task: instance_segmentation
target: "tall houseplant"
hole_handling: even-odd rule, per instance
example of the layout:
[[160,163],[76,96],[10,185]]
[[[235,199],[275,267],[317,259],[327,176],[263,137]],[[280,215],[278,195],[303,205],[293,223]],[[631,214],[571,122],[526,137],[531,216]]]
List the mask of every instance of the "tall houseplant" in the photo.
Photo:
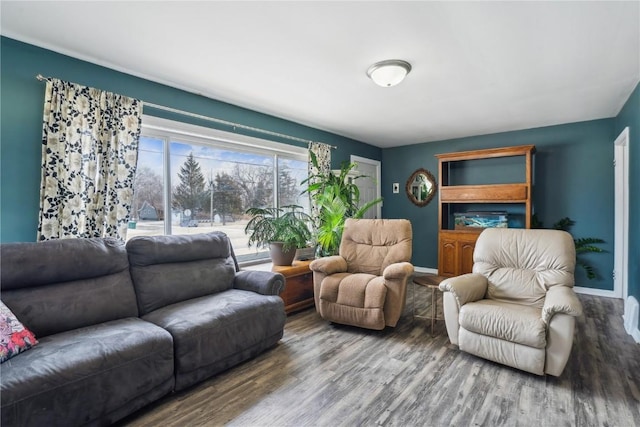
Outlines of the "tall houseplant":
[[[301,183],[308,185],[303,193],[308,193],[317,208],[317,218],[314,218],[314,229],[318,246],[318,254],[324,256],[337,254],[346,218],[362,218],[366,211],[382,201],[381,197],[359,206],[360,192],[358,187],[355,183],[356,179],[368,177],[364,175],[358,175],[351,177],[350,173],[357,165],[352,162],[343,162],[338,173],[334,174],[330,171],[326,173],[320,172],[311,175]],[[316,155],[310,151],[310,159],[314,167],[319,170]]]
[[312,238],[310,229],[311,217],[303,211],[301,206],[295,205],[290,205],[280,208],[272,207],[262,208],[254,207],[249,209],[245,212],[253,217],[247,224],[244,231],[249,235],[248,243],[250,248],[254,244],[258,247],[269,247],[271,259],[275,265],[291,265],[294,258],[296,249],[307,247]]

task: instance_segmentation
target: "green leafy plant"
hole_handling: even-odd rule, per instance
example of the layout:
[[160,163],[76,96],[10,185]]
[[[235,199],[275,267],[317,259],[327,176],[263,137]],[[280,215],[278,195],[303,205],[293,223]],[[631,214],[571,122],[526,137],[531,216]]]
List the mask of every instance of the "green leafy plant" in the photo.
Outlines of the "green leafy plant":
[[252,216],[251,220],[247,223],[244,232],[249,235],[248,243],[250,248],[254,244],[258,247],[266,247],[273,242],[279,242],[283,243],[283,249],[287,250],[307,247],[312,238],[312,236],[309,226],[311,222],[311,217],[303,211],[301,206],[295,205],[288,205],[281,208],[272,207],[262,208],[255,207],[247,209],[246,213]]
[[[337,254],[346,218],[362,218],[366,211],[382,201],[381,197],[359,206],[360,191],[355,183],[356,179],[368,177],[364,175],[350,176],[351,171],[356,167],[356,163],[343,162],[340,169],[339,173],[335,174],[330,171],[326,173],[319,172],[311,175],[301,183],[308,186],[302,193],[307,193],[317,206],[318,212],[317,219],[314,224],[314,230],[317,242],[320,250],[319,254],[324,256]],[[311,163],[318,169],[317,157],[313,152],[309,152]]]
[[[588,237],[586,238],[574,238],[574,242],[576,251],[576,263],[582,267],[585,271],[588,279],[591,280],[598,277],[597,271],[586,260],[579,258],[580,254],[591,253],[600,253],[605,251],[601,248],[594,245],[605,243],[605,241],[598,238]],[[564,217],[552,225],[553,229],[561,230],[569,232],[570,229],[576,222],[568,217]],[[532,228],[544,228],[542,222],[538,220],[537,216],[533,214],[532,221]]]

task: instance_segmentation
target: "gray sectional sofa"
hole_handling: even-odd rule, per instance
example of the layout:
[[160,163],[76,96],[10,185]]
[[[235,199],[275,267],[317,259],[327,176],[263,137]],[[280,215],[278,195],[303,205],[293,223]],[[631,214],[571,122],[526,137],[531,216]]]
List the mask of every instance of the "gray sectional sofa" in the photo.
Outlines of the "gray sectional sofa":
[[125,244],[111,239],[86,239],[58,240],[39,243],[11,243],[1,245],[1,299],[25,326],[36,334],[39,344],[0,365],[1,426],[41,426],[106,425],[116,421],[174,390],[181,390],[254,356],[275,345],[283,335],[285,319],[284,304],[278,295],[284,289],[284,277],[276,273],[257,271],[239,271],[231,245],[225,233],[214,233],[180,236],[135,237]]

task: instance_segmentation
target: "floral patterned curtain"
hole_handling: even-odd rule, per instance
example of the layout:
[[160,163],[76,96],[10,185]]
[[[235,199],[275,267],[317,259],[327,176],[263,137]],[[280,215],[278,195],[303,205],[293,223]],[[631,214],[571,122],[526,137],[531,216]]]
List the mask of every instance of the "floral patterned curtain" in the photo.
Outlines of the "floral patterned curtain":
[[47,79],[43,120],[42,172],[40,203],[40,219],[37,237],[39,241],[60,238],[112,237],[125,240],[133,195],[133,184],[137,162],[137,151],[141,125],[142,104],[139,100],[55,79]]
[[[317,167],[310,160],[308,167],[308,176],[327,175],[331,172],[331,146],[327,144],[316,142],[310,142],[308,146],[309,151],[314,154],[317,161]],[[310,202],[311,216],[313,220],[314,224],[318,225],[319,209],[313,197],[311,197]],[[313,184],[313,182],[309,182],[309,184]]]

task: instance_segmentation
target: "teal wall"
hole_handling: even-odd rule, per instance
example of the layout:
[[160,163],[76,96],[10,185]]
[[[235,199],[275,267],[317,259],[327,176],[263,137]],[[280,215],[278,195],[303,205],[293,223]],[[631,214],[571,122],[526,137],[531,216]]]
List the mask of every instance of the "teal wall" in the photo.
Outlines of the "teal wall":
[[[613,140],[625,126],[631,127],[630,160],[631,219],[638,217],[640,201],[637,196],[640,185],[640,95],[638,87],[616,118],[413,145],[382,150],[367,144],[159,84],[3,37],[0,41],[1,100],[0,125],[0,241],[35,241],[40,179],[41,127],[44,84],[35,79],[36,74],[51,76],[123,94],[149,102],[308,139],[321,141],[340,147],[332,153],[334,169],[352,154],[382,161],[382,194],[384,198],[383,216],[389,218],[409,218],[414,226],[414,264],[421,267],[437,268],[437,199],[422,209],[410,203],[402,190],[409,175],[417,168],[425,167],[437,175],[437,161],[434,154],[466,150],[528,144],[536,144],[534,204],[537,214],[547,227],[565,215],[577,221],[571,232],[578,237],[600,237],[606,241],[604,254],[591,254],[586,257],[597,269],[601,277],[597,280],[588,281],[580,269],[577,274],[577,285],[608,290],[614,289],[610,274],[613,268]],[[629,279],[630,293],[640,300],[640,244],[630,237],[640,235],[638,222],[632,222],[630,228]],[[156,110],[147,109],[145,113],[215,127],[209,122],[200,122]],[[392,194],[393,182],[400,182],[401,194]],[[506,178],[510,173],[508,168],[494,168],[491,172],[499,170]],[[300,146],[304,144],[281,140],[286,143]]]
[[[324,142],[338,147],[332,154],[332,166],[337,169],[342,161],[348,161],[351,154],[377,160],[381,160],[381,149],[364,143],[225,103],[122,73],[4,37],[0,41],[1,106],[0,119],[0,207],[0,242],[35,241],[38,217],[40,173],[42,118],[45,84],[34,77],[38,74],[54,77],[118,93],[153,103],[306,139]],[[231,131],[228,127],[218,126],[210,122],[199,121],[157,110],[146,109],[144,113]],[[292,145],[305,146],[304,143],[279,140]]]
[[[566,215],[577,222],[570,231],[576,237],[598,237],[607,241],[602,247],[606,252],[584,256],[596,269],[600,275],[599,279],[589,280],[581,269],[576,270],[576,285],[613,291],[612,272],[613,268],[614,204],[614,177],[612,167],[613,158],[614,119],[605,119],[592,121],[419,144],[387,149],[383,149],[382,192],[384,198],[383,217],[388,218],[407,218],[412,221],[414,234],[413,263],[418,267],[437,268],[437,240],[438,226],[437,197],[426,207],[421,208],[412,204],[402,191],[398,194],[392,194],[392,183],[398,182],[403,191],[408,176],[416,169],[422,167],[430,170],[438,180],[438,163],[435,154],[477,149],[534,144],[537,150],[534,161],[534,188],[533,193],[534,211],[547,228]],[[496,172],[506,182],[523,180],[522,172],[518,172],[511,167],[496,166],[484,171],[487,182],[496,182]]]
[[[628,278],[629,295],[634,296],[640,303],[640,239],[637,239],[640,235],[640,199],[640,84],[638,84],[632,94],[619,114],[615,119],[614,132],[615,137],[628,126],[629,130],[629,214],[630,221],[629,226]],[[640,318],[638,327],[640,330]]]

